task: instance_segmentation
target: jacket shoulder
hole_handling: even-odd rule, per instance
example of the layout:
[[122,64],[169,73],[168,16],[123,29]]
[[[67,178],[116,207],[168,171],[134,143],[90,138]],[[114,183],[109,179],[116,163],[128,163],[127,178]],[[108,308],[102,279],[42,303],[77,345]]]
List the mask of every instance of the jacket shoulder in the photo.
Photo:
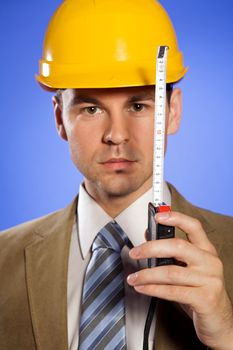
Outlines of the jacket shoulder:
[[11,245],[11,247],[15,244],[18,248],[21,246],[25,247],[37,238],[43,238],[52,233],[59,230],[60,224],[74,215],[77,202],[77,198],[75,198],[68,207],[56,211],[48,214],[41,217],[18,225],[8,229],[0,232],[0,246],[2,247]]
[[18,225],[10,228],[1,232],[0,235],[0,244],[1,246],[5,244],[10,244],[14,242],[19,246],[20,243],[24,246],[31,242],[32,238],[34,238],[34,236],[38,234],[39,236],[39,228],[43,225],[49,225],[56,221],[56,218],[59,217],[60,210],[55,212],[54,212],[41,217]]
[[215,230],[217,231],[221,231],[222,235],[225,233],[232,233],[232,241],[233,239],[233,217],[221,214],[205,209],[199,207],[192,204],[188,201],[177,191],[175,187],[168,183],[169,188],[171,192],[172,200],[172,206],[175,211],[180,211],[180,212],[195,218],[199,220],[203,224],[204,228],[207,232]]
[[211,224],[217,230],[221,230],[222,233],[226,232],[232,233],[232,239],[233,237],[233,217],[221,214],[216,213],[211,211],[196,207],[202,216],[205,216],[206,220],[208,220]]

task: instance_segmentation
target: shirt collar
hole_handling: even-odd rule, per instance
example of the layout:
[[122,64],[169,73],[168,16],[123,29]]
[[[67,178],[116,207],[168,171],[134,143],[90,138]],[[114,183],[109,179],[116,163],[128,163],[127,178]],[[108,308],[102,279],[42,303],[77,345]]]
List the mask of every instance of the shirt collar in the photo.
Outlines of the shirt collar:
[[[134,246],[137,246],[145,241],[144,234],[147,227],[148,217],[148,203],[152,201],[152,189],[150,189],[146,192],[122,212],[115,218],[113,218],[106,213],[86,191],[83,185],[80,185],[77,211],[78,217],[78,230],[81,252],[84,259],[90,249],[94,239],[99,231],[110,221],[115,220],[122,228],[127,235]],[[164,199],[167,205],[171,205],[171,196],[167,184],[164,182]]]

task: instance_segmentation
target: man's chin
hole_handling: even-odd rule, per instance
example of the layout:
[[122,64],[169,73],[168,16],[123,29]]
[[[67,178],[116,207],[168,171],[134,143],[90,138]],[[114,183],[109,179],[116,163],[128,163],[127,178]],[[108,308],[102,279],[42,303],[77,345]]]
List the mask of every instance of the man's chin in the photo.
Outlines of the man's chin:
[[110,188],[103,188],[103,191],[107,197],[112,198],[122,198],[127,196],[134,192],[134,190],[128,188],[126,189],[118,188],[120,189]]
[[102,189],[101,190],[106,196],[114,198],[120,198],[126,197],[137,192],[137,191],[141,193],[141,194],[148,190],[150,187],[150,185],[145,186],[145,184],[139,183],[135,183],[132,181],[127,181],[122,183],[118,181],[118,183],[111,182],[107,183],[100,183],[98,187]]

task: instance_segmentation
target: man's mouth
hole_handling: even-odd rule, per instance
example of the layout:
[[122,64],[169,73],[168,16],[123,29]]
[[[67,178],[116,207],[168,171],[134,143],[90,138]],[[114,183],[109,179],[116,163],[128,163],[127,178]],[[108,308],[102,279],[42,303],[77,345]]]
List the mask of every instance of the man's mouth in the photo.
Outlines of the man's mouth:
[[107,168],[113,170],[126,170],[132,167],[132,165],[136,162],[135,160],[131,160],[123,158],[112,158],[100,163],[103,165]]

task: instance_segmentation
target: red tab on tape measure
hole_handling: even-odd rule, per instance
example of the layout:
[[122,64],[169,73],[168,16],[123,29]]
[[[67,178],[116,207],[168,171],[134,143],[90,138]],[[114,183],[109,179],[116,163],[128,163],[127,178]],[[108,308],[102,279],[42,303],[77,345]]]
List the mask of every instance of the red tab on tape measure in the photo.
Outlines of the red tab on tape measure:
[[167,205],[162,205],[158,207],[158,212],[167,212],[171,211],[171,207]]

